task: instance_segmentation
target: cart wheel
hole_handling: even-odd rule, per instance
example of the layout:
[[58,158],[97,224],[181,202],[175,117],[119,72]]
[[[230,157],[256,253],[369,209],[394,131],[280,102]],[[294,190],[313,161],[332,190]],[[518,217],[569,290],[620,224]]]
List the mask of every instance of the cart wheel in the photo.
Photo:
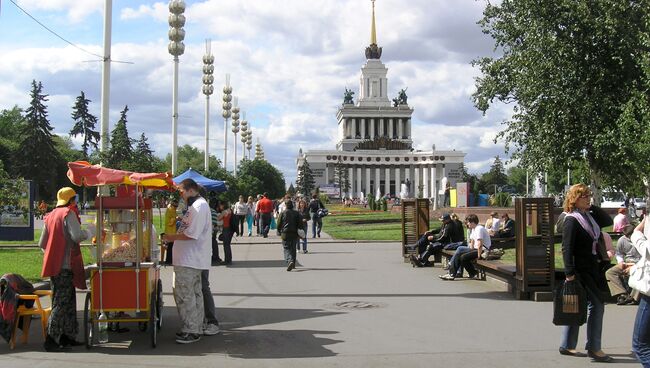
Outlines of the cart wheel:
[[87,292],[86,296],[84,310],[84,341],[87,349],[90,349],[93,345],[94,341],[93,340],[95,335],[95,327],[91,310],[91,294]]
[[146,323],[148,322],[138,322],[138,327],[141,332],[147,331],[148,324]]
[[156,307],[156,313],[157,321],[156,325],[159,330],[162,328],[163,320],[162,315],[164,303],[163,300],[163,296],[162,281],[158,279],[157,294],[157,301],[155,305]]
[[156,348],[157,344],[158,321],[157,314],[157,293],[151,293],[150,307],[149,314],[149,329],[151,340],[151,344],[152,348]]

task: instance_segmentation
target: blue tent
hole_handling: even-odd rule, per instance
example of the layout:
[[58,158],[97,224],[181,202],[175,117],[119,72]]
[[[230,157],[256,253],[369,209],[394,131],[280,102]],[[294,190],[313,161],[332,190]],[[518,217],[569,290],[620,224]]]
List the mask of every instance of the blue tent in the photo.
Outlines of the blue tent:
[[191,168],[185,172],[172,179],[176,185],[185,179],[192,179],[199,184],[204,187],[207,191],[222,192],[228,191],[226,185],[224,181],[217,180],[213,180],[205,177],[196,171]]

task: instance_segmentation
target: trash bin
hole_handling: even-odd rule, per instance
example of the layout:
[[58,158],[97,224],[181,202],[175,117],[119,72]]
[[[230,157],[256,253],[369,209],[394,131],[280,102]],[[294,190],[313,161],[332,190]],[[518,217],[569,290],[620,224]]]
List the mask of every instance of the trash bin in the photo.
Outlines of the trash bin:
[[479,201],[478,206],[488,206],[489,196],[488,194],[479,194]]

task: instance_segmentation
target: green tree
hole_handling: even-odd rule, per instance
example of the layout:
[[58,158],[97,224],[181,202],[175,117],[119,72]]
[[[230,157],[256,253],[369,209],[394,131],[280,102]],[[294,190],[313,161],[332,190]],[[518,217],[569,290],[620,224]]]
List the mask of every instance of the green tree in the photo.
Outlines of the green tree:
[[502,162],[499,157],[500,156],[495,156],[495,159],[488,173],[483,175],[482,179],[488,187],[488,192],[494,193],[494,186],[499,187],[507,183],[507,176]]
[[[187,144],[177,148],[177,167],[178,171],[174,175],[178,175],[190,168],[199,171],[204,168],[204,151]],[[209,161],[209,171],[211,172],[218,167],[221,167],[221,162],[214,156],[210,154]],[[167,170],[171,170],[171,152],[165,157],[165,162],[167,166]]]
[[51,198],[56,192],[56,172],[55,165],[51,164],[60,160],[59,154],[55,147],[52,132],[54,128],[50,125],[46,104],[48,95],[44,94],[42,83],[33,80],[32,85],[30,106],[26,110],[25,118],[18,135],[19,144],[14,156],[15,173],[24,178],[34,180],[38,187],[38,197],[43,198]]
[[527,193],[526,188],[526,169],[520,167],[516,167],[512,166],[507,171],[507,178],[508,176],[507,184],[513,187],[519,194],[524,195]]
[[136,146],[134,152],[134,159],[131,166],[134,171],[141,172],[152,172],[156,171],[156,162],[154,154],[153,156],[153,151],[148,144],[147,139],[144,133],[141,133],[140,139],[137,141]]
[[18,131],[19,133],[24,123],[23,111],[19,107],[15,106],[12,109],[0,111],[0,161],[5,163],[4,169],[8,176],[15,175],[16,172],[13,158],[14,158],[19,146]]
[[315,182],[312,171],[307,160],[305,159],[300,167],[299,165],[296,181],[296,190],[307,198],[311,197],[311,193],[314,189]]
[[120,113],[120,118],[111,133],[110,147],[105,160],[106,166],[110,168],[125,170],[131,170],[133,159],[133,142],[128,134],[127,123],[127,118],[128,106],[126,106]]
[[296,190],[293,184],[294,183],[290,183],[290,185],[288,189],[287,190],[287,194],[291,196],[292,197],[294,197],[296,193]]
[[87,160],[89,156],[89,148],[97,150],[100,137],[100,133],[94,129],[97,123],[97,118],[89,112],[88,107],[91,101],[85,97],[83,90],[80,94],[77,98],[71,115],[74,122],[74,125],[70,132],[71,136],[83,135],[82,151],[84,160]]
[[339,198],[343,199],[343,193],[347,193],[351,186],[349,178],[349,170],[339,161],[335,167],[335,182],[339,187]]
[[630,154],[629,140],[644,134],[628,135],[636,131],[647,132],[648,124],[642,120],[647,114],[648,98],[647,51],[650,4],[648,0],[621,1],[617,0],[504,0],[497,4],[487,3],[480,23],[484,32],[493,38],[501,56],[474,60],[482,74],[476,81],[477,90],[473,96],[476,107],[485,112],[495,101],[514,104],[514,115],[504,122],[505,128],[496,138],[505,140],[507,152],[512,150],[512,158],[520,160],[520,164],[532,172],[542,173],[553,167],[567,167],[567,162],[584,160],[589,168],[591,185],[596,189],[596,201],[599,203],[598,190],[603,182],[630,181],[639,171],[634,165],[639,158],[638,152]]
[[263,187],[257,193],[267,192],[271,198],[279,198],[285,195],[285,180],[283,174],[267,161],[256,159],[254,160],[245,160],[241,162],[238,174],[240,176],[247,176],[257,178],[262,183]]

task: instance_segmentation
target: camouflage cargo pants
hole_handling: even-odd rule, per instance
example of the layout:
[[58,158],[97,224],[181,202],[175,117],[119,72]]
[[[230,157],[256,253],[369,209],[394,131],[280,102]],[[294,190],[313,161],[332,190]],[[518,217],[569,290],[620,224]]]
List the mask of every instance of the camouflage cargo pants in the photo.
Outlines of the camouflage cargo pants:
[[173,293],[181,323],[181,332],[187,333],[202,334],[203,332],[202,326],[204,317],[204,309],[202,291],[201,274],[201,270],[180,266],[174,266],[174,270]]

